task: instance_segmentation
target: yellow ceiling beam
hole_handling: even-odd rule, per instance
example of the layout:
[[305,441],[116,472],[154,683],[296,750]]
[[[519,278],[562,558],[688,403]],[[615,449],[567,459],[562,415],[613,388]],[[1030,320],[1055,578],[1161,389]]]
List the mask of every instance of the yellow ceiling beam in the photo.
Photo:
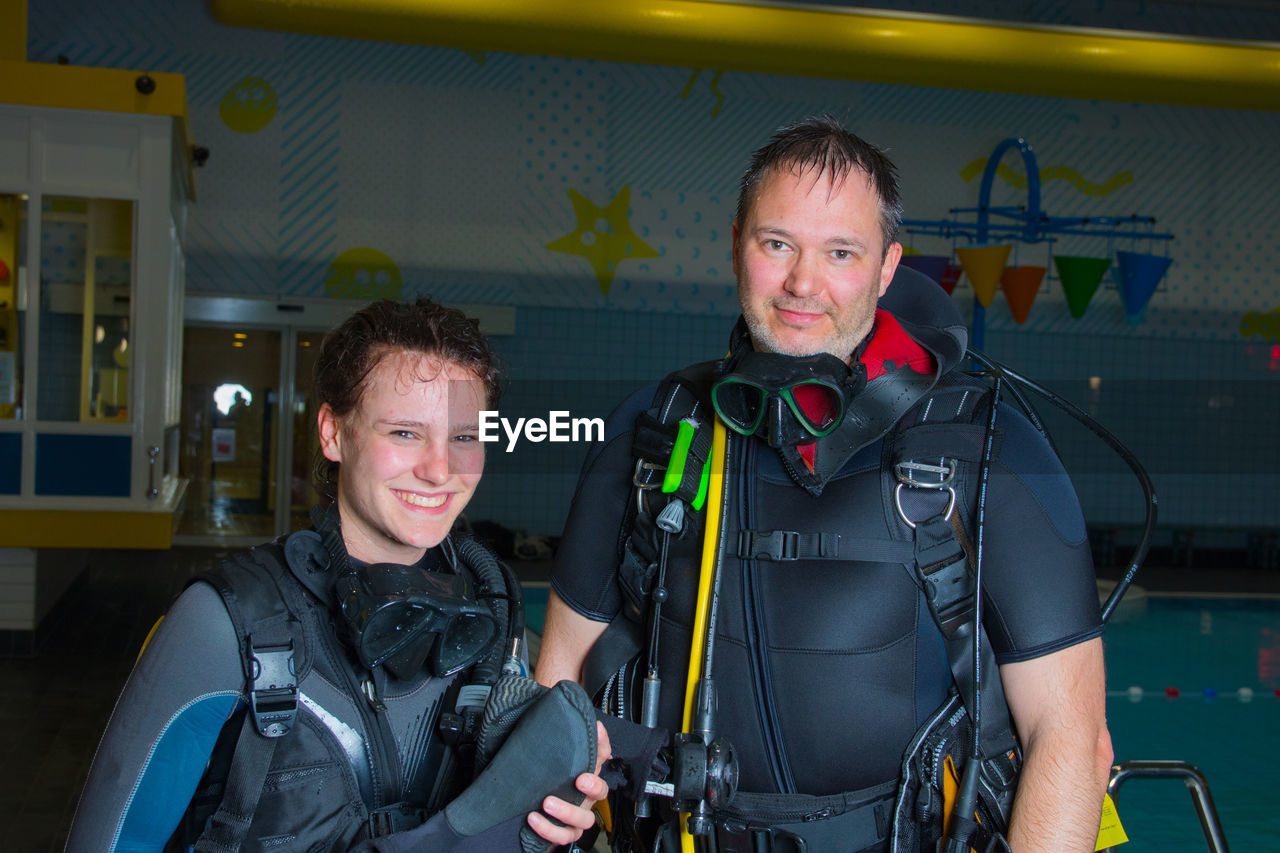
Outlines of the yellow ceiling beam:
[[27,25],[27,0],[0,0],[0,60],[24,61],[26,57]]
[[209,0],[214,16],[223,23],[271,30],[476,49],[682,66],[1029,94],[1264,110],[1280,109],[1280,45],[1257,42],[1222,42],[1122,31],[994,24],[986,21],[904,13],[698,0],[275,0]]

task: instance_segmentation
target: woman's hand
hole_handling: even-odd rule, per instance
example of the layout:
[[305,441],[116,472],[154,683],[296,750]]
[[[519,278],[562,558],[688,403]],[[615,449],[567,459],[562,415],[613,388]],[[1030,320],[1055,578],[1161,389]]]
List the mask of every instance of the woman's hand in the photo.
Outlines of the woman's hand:
[[[528,824],[540,837],[556,845],[567,845],[579,839],[583,832],[595,824],[593,806],[608,794],[608,786],[598,774],[604,762],[611,757],[611,747],[603,724],[597,722],[598,746],[595,773],[584,773],[577,777],[576,788],[586,796],[581,805],[574,805],[554,796],[547,796],[542,803],[543,812],[531,812],[527,817]],[[559,820],[561,827],[547,817]]]

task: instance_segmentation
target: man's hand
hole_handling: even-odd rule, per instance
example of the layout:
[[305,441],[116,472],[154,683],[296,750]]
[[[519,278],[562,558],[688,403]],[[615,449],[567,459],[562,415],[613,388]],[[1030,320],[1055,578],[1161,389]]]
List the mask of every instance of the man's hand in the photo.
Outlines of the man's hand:
[[[574,805],[551,795],[543,800],[542,807],[544,813],[532,812],[527,816],[527,823],[540,837],[556,845],[567,845],[579,839],[583,832],[595,824],[593,806],[608,794],[608,786],[598,774],[605,761],[611,757],[611,747],[603,724],[597,722],[598,747],[595,773],[584,773],[578,776],[575,783],[578,790],[586,796],[581,805]],[[549,820],[548,816],[561,824]]]

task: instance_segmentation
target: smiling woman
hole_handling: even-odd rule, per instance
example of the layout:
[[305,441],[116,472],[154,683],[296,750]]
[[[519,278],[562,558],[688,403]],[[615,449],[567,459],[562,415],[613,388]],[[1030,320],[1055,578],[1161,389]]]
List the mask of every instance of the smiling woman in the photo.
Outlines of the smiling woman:
[[358,407],[341,419],[327,402],[321,405],[319,416],[320,443],[325,458],[341,466],[336,491],[348,554],[366,562],[416,563],[428,549],[441,543],[468,502],[483,472],[484,448],[478,440],[478,419],[485,395],[481,380],[473,371],[432,354],[402,351],[386,353],[368,374]]
[[[481,480],[484,460],[478,413],[497,402],[496,359],[478,329],[459,311],[423,299],[413,303],[377,302],[354,314],[323,340],[315,365],[322,504],[312,512],[313,527],[234,556],[187,587],[158,627],[129,678],[95,759],[67,845],[70,851],[162,850],[170,847],[263,850],[287,836],[304,849],[384,851],[474,849],[502,851],[573,842],[595,820],[590,808],[606,789],[594,772],[609,755],[608,739],[595,740],[596,722],[582,713],[562,725],[532,724],[538,742],[554,745],[539,763],[541,778],[502,779],[503,797],[487,793],[493,773],[475,774],[470,747],[459,749],[458,731],[476,731],[490,691],[501,677],[518,681],[524,620],[513,578],[482,545],[450,531]],[[306,767],[305,786],[290,782]],[[499,752],[488,770],[504,766]]]

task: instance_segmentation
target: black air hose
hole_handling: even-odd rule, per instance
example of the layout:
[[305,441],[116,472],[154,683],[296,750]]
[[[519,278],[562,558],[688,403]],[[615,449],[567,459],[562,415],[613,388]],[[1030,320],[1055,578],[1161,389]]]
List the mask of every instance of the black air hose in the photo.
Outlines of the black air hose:
[[1139,543],[1126,570],[1102,608],[1102,621],[1106,622],[1131,584],[1134,577],[1147,556],[1157,519],[1157,497],[1149,475],[1133,453],[1115,436],[1084,411],[1055,393],[970,347],[969,354],[975,359],[1014,384],[1024,387],[1052,403],[1088,428],[1120,456],[1138,480],[1145,499],[1145,519]]
[[502,672],[503,663],[509,653],[518,654],[523,641],[525,624],[522,592],[514,574],[485,547],[471,537],[456,537],[454,541],[459,559],[474,572],[484,590],[481,596],[500,624],[506,624],[507,634],[504,642],[498,643],[488,655],[475,665],[471,683],[490,685],[495,684]]

